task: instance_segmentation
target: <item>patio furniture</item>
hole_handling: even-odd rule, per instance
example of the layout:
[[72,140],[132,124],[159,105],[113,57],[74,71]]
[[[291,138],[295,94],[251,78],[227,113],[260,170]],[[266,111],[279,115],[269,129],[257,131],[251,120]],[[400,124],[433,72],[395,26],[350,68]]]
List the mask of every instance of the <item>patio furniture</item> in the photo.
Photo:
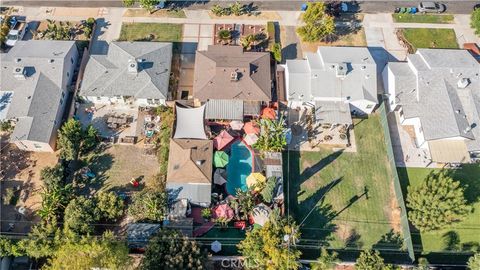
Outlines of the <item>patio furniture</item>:
[[225,130],[224,130],[220,132],[220,134],[213,139],[213,143],[214,147],[218,150],[220,150],[229,144],[234,138]]
[[223,151],[216,151],[214,155],[214,166],[218,168],[220,167],[221,168],[225,167],[228,164],[229,160],[229,156]]

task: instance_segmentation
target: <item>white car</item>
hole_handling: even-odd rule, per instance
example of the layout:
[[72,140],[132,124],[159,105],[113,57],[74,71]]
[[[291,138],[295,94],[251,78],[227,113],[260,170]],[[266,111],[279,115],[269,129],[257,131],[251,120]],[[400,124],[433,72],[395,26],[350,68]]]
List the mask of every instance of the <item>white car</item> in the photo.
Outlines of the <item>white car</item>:
[[419,12],[424,13],[442,13],[446,11],[446,6],[443,4],[435,2],[420,2],[418,9]]
[[16,44],[17,40],[21,40],[23,37],[28,27],[25,21],[22,21],[15,19],[7,36],[7,39],[5,43],[7,46],[12,47]]

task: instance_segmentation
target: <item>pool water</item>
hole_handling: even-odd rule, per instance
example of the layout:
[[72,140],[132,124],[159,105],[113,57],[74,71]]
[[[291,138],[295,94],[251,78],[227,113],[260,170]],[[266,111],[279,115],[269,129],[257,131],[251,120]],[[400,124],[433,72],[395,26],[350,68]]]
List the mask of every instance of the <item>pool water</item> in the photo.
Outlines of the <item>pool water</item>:
[[231,146],[231,151],[229,159],[229,163],[227,165],[227,192],[231,195],[236,195],[236,189],[239,188],[244,191],[248,190],[247,189],[246,179],[248,175],[250,175],[252,171],[252,155],[248,147],[241,141],[237,139]]

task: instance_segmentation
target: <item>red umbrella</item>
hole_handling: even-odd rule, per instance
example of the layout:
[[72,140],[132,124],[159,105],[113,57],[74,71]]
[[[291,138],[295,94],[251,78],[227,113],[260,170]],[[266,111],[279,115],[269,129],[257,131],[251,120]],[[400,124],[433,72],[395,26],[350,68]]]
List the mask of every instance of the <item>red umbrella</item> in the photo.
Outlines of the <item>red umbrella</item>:
[[253,122],[247,122],[244,126],[243,128],[246,134],[258,134],[260,132],[260,128]]
[[222,217],[224,217],[230,220],[231,219],[234,217],[234,213],[233,209],[226,204],[220,204],[213,209],[213,213],[212,217],[215,219]]
[[234,137],[229,134],[226,130],[223,130],[219,135],[215,137],[213,141],[214,147],[218,150],[220,150],[230,143],[234,138]]
[[261,115],[262,118],[271,119],[276,119],[276,113],[275,109],[274,109],[270,107],[267,107],[263,109]]

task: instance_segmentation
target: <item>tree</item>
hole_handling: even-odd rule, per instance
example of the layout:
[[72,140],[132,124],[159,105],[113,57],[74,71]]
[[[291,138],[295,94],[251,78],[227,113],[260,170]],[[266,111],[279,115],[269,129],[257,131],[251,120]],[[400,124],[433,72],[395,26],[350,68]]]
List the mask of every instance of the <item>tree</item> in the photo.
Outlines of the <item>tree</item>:
[[277,180],[277,178],[273,176],[267,179],[265,186],[260,193],[262,197],[264,202],[268,203],[272,203],[273,198],[274,194],[273,195],[274,192]]
[[94,228],[93,224],[99,220],[99,212],[95,205],[94,201],[82,196],[80,196],[70,201],[65,210],[64,219],[64,230],[70,230],[75,233],[80,234],[85,234],[92,233]]
[[133,195],[132,202],[129,207],[128,212],[131,217],[136,221],[155,221],[159,222],[163,220],[166,212],[166,193],[164,192],[154,190],[149,188],[146,188],[141,191],[137,192]]
[[249,34],[249,35],[241,37],[240,42],[243,48],[246,49],[250,49],[251,45],[256,41],[256,38],[254,34]]
[[46,167],[41,170],[40,175],[46,189],[49,190],[57,186],[63,186],[64,168],[60,163],[59,163],[52,167]]
[[47,264],[41,269],[50,270],[77,269],[117,269],[121,270],[130,268],[131,260],[128,254],[128,249],[125,243],[116,239],[111,232],[107,232],[99,239],[92,237],[83,237],[78,241],[67,241],[60,246],[58,248],[53,254],[52,258],[48,260]]
[[277,121],[269,119],[261,119],[260,124],[261,130],[259,138],[253,146],[255,148],[265,152],[273,151],[275,152],[279,152],[283,150],[287,143],[285,133],[285,123],[283,117]]
[[471,27],[475,30],[475,34],[479,35],[480,37],[480,8],[478,8],[474,10],[471,15],[471,24],[470,22]]
[[337,256],[339,255],[335,252],[328,252],[328,250],[322,247],[321,251],[320,256],[317,260],[317,261],[311,264],[311,269],[314,270],[331,270],[335,269],[336,264],[338,261]]
[[224,13],[224,8],[217,4],[216,4],[212,6],[211,11],[214,15],[219,17],[223,15]]
[[[5,16],[3,19],[2,23],[0,26],[0,41],[1,45],[3,45],[7,38],[8,34],[10,30],[11,25],[10,24],[11,20],[11,16]],[[5,122],[7,122],[6,120]]]
[[223,29],[224,30],[220,30],[217,34],[219,39],[223,41],[227,41],[227,40],[231,39],[231,32],[229,30]]
[[42,222],[32,227],[32,228],[27,238],[21,240],[18,244],[25,253],[30,257],[38,259],[47,257],[52,255],[57,248],[58,244],[62,238],[60,230],[56,220],[51,221],[50,223]]
[[253,230],[246,233],[246,237],[237,246],[240,252],[243,256],[245,260],[245,269],[260,269],[275,270],[298,269],[300,266],[299,260],[301,253],[295,246],[296,240],[300,237],[298,226],[290,219],[284,218],[272,218],[264,224],[262,228]]
[[476,270],[480,269],[480,252],[478,252],[473,255],[473,256],[469,258],[467,265],[469,270]]
[[280,43],[275,43],[271,46],[270,50],[275,61],[280,62],[282,61],[282,49]]
[[25,255],[24,254],[24,252],[22,248],[15,242],[11,239],[7,238],[3,236],[0,236],[0,257],[9,256],[16,256],[16,257]]
[[179,232],[175,230],[161,229],[155,236],[151,238],[146,248],[141,264],[140,269],[145,270],[153,270],[168,269],[172,270],[177,269],[189,269],[193,270],[200,269],[206,269],[206,263],[208,256],[207,252],[201,249],[199,245],[195,241],[184,236]]
[[99,212],[100,218],[109,221],[115,221],[124,214],[124,201],[113,192],[100,192],[95,195],[95,201],[96,207]]
[[375,250],[375,251],[370,250],[366,250],[361,252],[359,258],[356,260],[355,267],[356,270],[377,270],[381,269],[383,270],[385,267],[384,261],[379,252]]
[[236,16],[241,16],[244,12],[244,6],[237,1],[229,6],[231,13],[235,15]]
[[334,17],[327,14],[326,11],[326,5],[322,2],[317,2],[313,3],[311,2],[306,4],[308,5],[306,12],[303,14],[302,19],[305,24],[297,29],[297,33],[299,34],[303,41],[312,42],[322,40],[335,32],[335,26]]
[[429,263],[427,259],[422,257],[421,256],[418,260],[418,265],[412,270],[428,270],[430,269],[428,265]]
[[96,146],[98,141],[98,131],[91,125],[90,125],[83,131],[81,150],[81,154],[85,154]]
[[37,212],[41,218],[47,222],[50,222],[55,219],[66,206],[70,200],[73,195],[73,188],[71,184],[65,185],[54,185],[50,187],[44,187],[42,192],[40,194],[42,198],[42,202],[41,209]]
[[57,146],[60,150],[60,157],[68,161],[77,160],[79,155],[83,134],[82,128],[80,122],[72,118],[65,122],[59,132]]
[[409,213],[409,219],[422,232],[442,229],[451,224],[463,220],[471,210],[471,206],[467,205],[467,202],[464,196],[464,189],[460,186],[460,182],[454,180],[443,171],[439,173],[430,173],[419,187],[408,186],[407,205],[411,210]]
[[236,190],[236,195],[234,199],[229,201],[229,204],[234,210],[237,219],[247,220],[250,215],[252,212],[255,205],[255,199],[250,190],[248,190],[244,191],[238,188]]
[[123,4],[125,7],[129,7],[133,6],[136,2],[138,2],[140,6],[151,13],[156,10],[155,9],[156,5],[158,5],[160,1],[161,0],[122,0]]

